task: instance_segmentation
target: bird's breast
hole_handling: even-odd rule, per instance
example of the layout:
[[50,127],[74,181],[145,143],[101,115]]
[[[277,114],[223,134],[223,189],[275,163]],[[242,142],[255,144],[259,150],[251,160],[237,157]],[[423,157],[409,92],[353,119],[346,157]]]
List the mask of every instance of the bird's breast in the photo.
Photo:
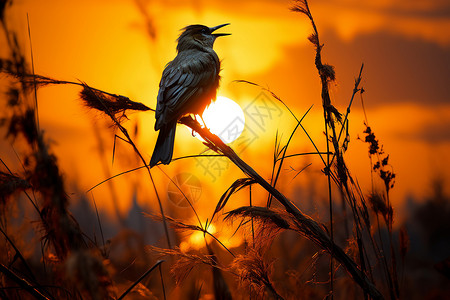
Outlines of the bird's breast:
[[173,61],[168,64],[165,69],[160,84],[160,90],[158,94],[158,98],[156,111],[157,127],[187,114],[201,114],[208,105],[215,99],[220,79],[220,61],[216,53],[211,49],[200,50],[196,49],[190,49],[188,50],[179,52]]

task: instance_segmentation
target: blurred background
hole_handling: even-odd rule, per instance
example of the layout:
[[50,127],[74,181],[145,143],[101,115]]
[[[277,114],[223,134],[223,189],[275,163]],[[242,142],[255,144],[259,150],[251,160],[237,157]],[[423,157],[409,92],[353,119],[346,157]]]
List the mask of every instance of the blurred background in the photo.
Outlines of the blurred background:
[[[159,81],[164,67],[176,54],[176,40],[182,28],[190,24],[204,24],[208,26],[231,23],[220,31],[233,34],[219,39],[214,47],[222,61],[221,84],[218,94],[230,98],[240,105],[245,115],[245,129],[242,137],[231,144],[238,154],[265,178],[270,179],[276,136],[285,144],[296,123],[286,108],[265,90],[235,80],[247,80],[272,90],[300,119],[312,105],[302,123],[320,150],[325,150],[325,143],[320,81],[314,62],[315,50],[307,38],[312,32],[309,21],[302,15],[289,11],[291,1],[220,1],[80,0],[74,1],[12,1],[5,11],[8,27],[16,32],[24,53],[29,54],[32,45],[35,73],[61,80],[82,81],[95,88],[122,95],[155,109]],[[367,144],[362,142],[365,117],[381,143],[396,176],[390,196],[394,209],[394,227],[407,226],[411,241],[411,256],[420,257],[415,263],[426,267],[431,282],[445,278],[432,266],[450,256],[449,220],[450,164],[450,3],[443,0],[417,1],[395,0],[376,1],[338,0],[315,0],[310,5],[324,47],[322,54],[324,62],[335,66],[337,79],[331,86],[332,102],[342,112],[346,111],[362,62],[364,66],[362,83],[365,114],[359,94],[354,100],[349,118],[350,144],[345,156],[351,172],[366,194],[384,185],[372,176]],[[143,217],[142,212],[159,212],[155,192],[144,169],[119,176],[87,192],[93,186],[114,175],[142,165],[128,144],[114,137],[120,134],[102,116],[82,106],[78,98],[79,89],[71,86],[48,86],[38,90],[39,119],[63,172],[75,215],[83,226],[92,227],[93,205],[95,201],[103,222],[106,239],[115,236],[120,228],[130,228],[143,234],[145,243],[163,243],[162,225]],[[170,197],[170,179],[176,178],[197,191],[191,197],[202,222],[210,217],[220,197],[235,180],[244,176],[237,168],[222,158],[188,158],[151,170],[166,213],[196,223],[192,210]],[[317,155],[304,155],[286,160],[278,187],[304,211],[323,221],[327,221],[326,205],[327,197],[326,178],[320,169],[324,167]],[[153,112],[128,113],[128,120],[124,123],[145,159],[149,161],[156,139]],[[178,126],[174,158],[204,153],[206,147],[183,126]],[[20,149],[13,149],[11,140],[2,138],[0,155],[8,166],[19,166]],[[298,130],[287,154],[315,152],[314,148],[305,133]],[[215,229],[229,247],[240,246],[242,238],[231,234],[235,231],[218,225]],[[229,209],[247,204],[249,196],[244,193],[230,201]],[[254,189],[255,204],[263,205],[268,197],[264,192]],[[202,237],[192,237],[183,247],[203,247]],[[8,55],[6,47],[0,47],[0,55]],[[3,29],[0,33],[0,46],[5,38]],[[31,43],[28,35],[27,14],[29,21]]]

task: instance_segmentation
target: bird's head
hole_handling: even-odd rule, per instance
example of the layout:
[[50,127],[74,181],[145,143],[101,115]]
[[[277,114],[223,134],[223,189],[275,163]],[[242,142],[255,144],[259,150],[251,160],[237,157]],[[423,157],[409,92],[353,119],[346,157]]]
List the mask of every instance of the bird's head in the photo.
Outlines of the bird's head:
[[177,41],[178,41],[177,50],[178,52],[184,50],[196,48],[203,48],[205,47],[212,48],[215,40],[217,37],[222,36],[231,35],[227,33],[213,33],[214,31],[227,25],[230,23],[225,24],[220,25],[213,27],[209,27],[202,25],[190,25],[184,28],[182,33],[179,37]]

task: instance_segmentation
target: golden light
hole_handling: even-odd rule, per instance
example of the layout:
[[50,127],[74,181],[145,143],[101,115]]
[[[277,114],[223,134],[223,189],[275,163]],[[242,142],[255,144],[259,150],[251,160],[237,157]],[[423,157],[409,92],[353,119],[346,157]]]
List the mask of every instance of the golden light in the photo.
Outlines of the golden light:
[[[180,250],[184,252],[186,252],[190,250],[191,249],[200,249],[204,247],[205,245],[205,237],[204,233],[199,231],[196,231],[191,234],[187,240],[180,243]],[[208,228],[208,232],[211,234],[215,234],[217,232],[216,227],[212,224],[210,224]],[[209,241],[210,238],[207,234],[206,237]]]
[[239,137],[243,130],[245,125],[245,118],[244,113],[240,106],[237,103],[230,99],[219,95],[216,100],[209,105],[205,110],[202,115],[205,125],[225,143],[231,143]]

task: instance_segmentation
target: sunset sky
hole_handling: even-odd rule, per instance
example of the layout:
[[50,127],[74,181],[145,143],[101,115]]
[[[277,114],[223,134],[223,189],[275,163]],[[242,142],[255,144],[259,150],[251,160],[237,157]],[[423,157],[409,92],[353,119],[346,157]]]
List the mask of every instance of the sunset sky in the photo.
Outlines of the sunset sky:
[[[126,96],[154,108],[161,74],[164,67],[175,55],[176,40],[182,28],[190,24],[204,24],[208,26],[231,23],[220,31],[233,34],[216,40],[215,49],[222,61],[222,80],[218,94],[233,99],[243,108],[251,106],[254,100],[261,96],[261,89],[234,80],[248,80],[268,88],[280,97],[299,118],[313,105],[303,124],[321,150],[325,150],[319,77],[314,65],[314,49],[307,39],[312,30],[305,16],[289,11],[291,1],[221,1],[79,0],[75,1],[17,0],[7,10],[10,29],[15,30],[26,53],[30,50],[27,28],[27,13],[29,18],[35,73],[62,80],[81,81],[102,90]],[[337,82],[330,87],[334,104],[342,113],[346,110],[359,69],[364,62],[362,85],[366,91],[363,95],[368,121],[384,148],[397,175],[392,195],[394,206],[401,210],[408,196],[420,201],[431,192],[431,182],[440,177],[450,186],[450,3],[445,0],[414,1],[400,0],[318,0],[309,2],[323,44],[323,61],[336,67]],[[137,166],[139,162],[128,145],[117,141],[115,163],[111,166],[114,132],[98,114],[82,107],[77,95],[78,89],[70,86],[50,86],[38,90],[40,124],[57,155],[71,191],[81,193],[110,176]],[[269,123],[259,127],[248,120],[247,125],[258,137],[245,149],[237,145],[237,152],[265,178],[270,178],[275,137],[277,128],[285,144],[296,122],[285,108],[266,93],[276,111]],[[215,179],[204,173],[193,158],[161,167],[167,176],[157,168],[152,170],[164,198],[169,178],[187,170],[199,177],[204,191],[197,204],[205,208],[205,219],[210,214],[220,196],[234,180],[244,175],[232,165]],[[319,171],[323,166],[316,156],[286,161],[280,187],[290,197],[301,203],[300,195],[307,195],[307,190],[315,189],[320,195],[326,181]],[[370,165],[366,145],[356,138],[363,135],[364,117],[359,96],[354,101],[349,119],[351,140],[346,157],[351,171],[361,184],[363,191],[370,192]],[[126,211],[132,204],[132,195],[136,195],[140,205],[156,207],[148,175],[141,170],[114,180],[120,210]],[[136,144],[146,159],[150,158],[157,136],[152,112],[129,113],[125,126],[131,133],[138,126]],[[174,157],[201,153],[205,148],[187,129],[178,126]],[[288,153],[313,152],[314,148],[304,133],[299,131]],[[100,208],[112,212],[109,186],[103,185],[93,191]],[[11,165],[18,164],[9,141],[1,140],[1,154]],[[295,174],[309,163],[310,167],[294,178]],[[99,152],[101,141],[104,152]]]

